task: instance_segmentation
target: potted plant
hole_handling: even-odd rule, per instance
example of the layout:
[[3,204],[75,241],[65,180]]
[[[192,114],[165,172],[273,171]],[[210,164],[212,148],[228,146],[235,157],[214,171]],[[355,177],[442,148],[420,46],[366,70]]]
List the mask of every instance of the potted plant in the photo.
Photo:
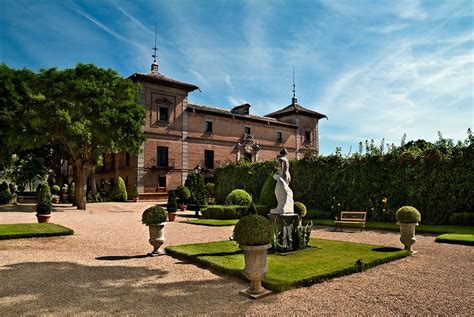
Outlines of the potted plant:
[[59,196],[57,195],[52,195],[52,203],[54,204],[58,204],[59,202]]
[[48,223],[51,216],[52,205],[51,202],[52,199],[50,190],[49,186],[46,182],[45,184],[41,185],[38,195],[38,201],[36,207],[37,214],[36,215],[37,218],[39,223]]
[[190,198],[190,191],[188,188],[181,184],[175,190],[176,197],[179,199],[180,209],[181,211],[185,211],[186,210],[186,206],[185,204],[186,200]]
[[267,271],[267,249],[271,248],[271,244],[273,233],[273,228],[268,219],[262,216],[253,214],[249,214],[241,218],[234,228],[233,239],[237,242],[244,253],[245,267],[243,273],[246,278],[250,281],[250,286],[239,293],[254,299],[258,299],[271,293],[272,292],[262,287],[261,283]]
[[66,184],[64,184],[61,190],[62,194],[62,201],[63,203],[67,203],[68,201],[68,185]]
[[177,212],[177,204],[175,190],[170,190],[168,193],[168,202],[167,204],[168,218],[170,222],[175,221]]
[[409,206],[403,206],[397,210],[395,215],[397,222],[400,226],[400,235],[401,233],[400,241],[404,244],[405,248],[410,250],[411,254],[417,253],[412,250],[412,246],[416,241],[415,233],[415,229],[421,219],[420,212],[416,208]]
[[157,206],[150,207],[145,210],[142,215],[142,223],[149,227],[149,231],[150,237],[149,242],[154,248],[152,252],[147,254],[151,256],[155,256],[164,254],[164,250],[161,250],[161,245],[165,242],[164,233],[164,227],[168,217],[168,213],[161,207],[156,205]]
[[139,201],[138,200],[139,195],[137,186],[135,184],[133,191],[133,201],[135,202]]

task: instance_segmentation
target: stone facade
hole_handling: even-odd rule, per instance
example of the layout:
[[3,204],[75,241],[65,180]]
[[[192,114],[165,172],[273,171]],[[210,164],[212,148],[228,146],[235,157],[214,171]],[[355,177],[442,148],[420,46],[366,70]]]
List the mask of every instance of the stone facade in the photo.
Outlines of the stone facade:
[[156,65],[149,74],[134,74],[130,78],[142,85],[141,101],[146,111],[146,118],[144,128],[146,139],[141,148],[138,156],[121,153],[106,156],[104,168],[98,168],[95,181],[109,181],[120,176],[126,180],[128,192],[132,193],[136,185],[141,199],[165,199],[167,191],[184,182],[188,174],[199,166],[205,177],[211,176],[213,171],[221,162],[247,159],[253,162],[274,159],[283,146],[289,151],[289,158],[301,158],[305,150],[319,151],[318,121],[326,116],[298,105],[296,98],[292,98],[292,104],[274,113],[264,116],[257,116],[250,114],[250,104],[244,104],[230,110],[188,103],[188,94],[199,87],[168,78],[160,74]]

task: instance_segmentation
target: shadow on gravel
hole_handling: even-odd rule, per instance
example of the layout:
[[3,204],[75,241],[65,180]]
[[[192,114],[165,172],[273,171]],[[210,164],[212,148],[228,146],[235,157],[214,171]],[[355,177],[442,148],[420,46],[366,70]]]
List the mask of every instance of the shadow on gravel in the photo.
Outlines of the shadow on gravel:
[[[240,307],[245,307],[249,300],[238,294],[239,287],[244,288],[244,285],[237,285],[237,290],[233,287],[229,278],[216,278],[200,280],[170,280],[166,270],[145,267],[121,266],[91,266],[66,262],[25,262],[1,267],[0,282],[0,316],[49,315],[75,315],[79,314],[96,315],[139,315],[162,316],[188,314],[219,314],[231,310],[236,311]],[[158,264],[161,257],[157,257],[154,266]]]
[[150,257],[147,255],[137,255],[135,256],[105,256],[97,257],[94,259],[99,260],[114,261],[119,260],[123,260],[136,259]]
[[396,252],[401,250],[403,249],[391,247],[379,247],[377,248],[373,248],[372,251],[379,252]]

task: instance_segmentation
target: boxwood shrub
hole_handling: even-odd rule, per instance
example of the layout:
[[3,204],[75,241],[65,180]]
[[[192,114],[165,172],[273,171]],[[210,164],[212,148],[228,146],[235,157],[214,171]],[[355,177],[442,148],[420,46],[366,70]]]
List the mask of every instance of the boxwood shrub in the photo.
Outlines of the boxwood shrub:
[[420,222],[421,218],[421,216],[419,212],[416,208],[409,206],[403,206],[396,211],[396,218],[397,222],[402,223],[416,223]]
[[226,204],[228,205],[232,205],[249,206],[252,202],[252,196],[244,190],[242,189],[234,189],[226,198]]
[[234,228],[234,240],[238,242],[241,245],[263,245],[268,244],[272,241],[273,235],[273,228],[268,219],[259,215],[250,214],[252,215],[247,215],[241,218]]
[[275,191],[276,181],[274,180],[272,175],[271,175],[267,177],[260,194],[259,201],[260,206],[261,205],[265,205],[267,206],[269,210],[275,208],[278,204],[274,191]]
[[210,219],[219,219],[223,220],[230,219],[239,219],[241,214],[247,210],[247,206],[230,205],[210,205],[205,209],[201,210],[203,218]]

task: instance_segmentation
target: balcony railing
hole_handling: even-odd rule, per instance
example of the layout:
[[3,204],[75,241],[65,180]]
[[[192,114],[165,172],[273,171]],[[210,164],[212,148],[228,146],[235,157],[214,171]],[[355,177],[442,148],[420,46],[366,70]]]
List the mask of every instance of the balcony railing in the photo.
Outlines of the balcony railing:
[[157,159],[153,159],[151,162],[151,168],[156,169],[171,169],[175,168],[175,159],[168,159],[168,161],[166,162],[158,162],[157,164]]

